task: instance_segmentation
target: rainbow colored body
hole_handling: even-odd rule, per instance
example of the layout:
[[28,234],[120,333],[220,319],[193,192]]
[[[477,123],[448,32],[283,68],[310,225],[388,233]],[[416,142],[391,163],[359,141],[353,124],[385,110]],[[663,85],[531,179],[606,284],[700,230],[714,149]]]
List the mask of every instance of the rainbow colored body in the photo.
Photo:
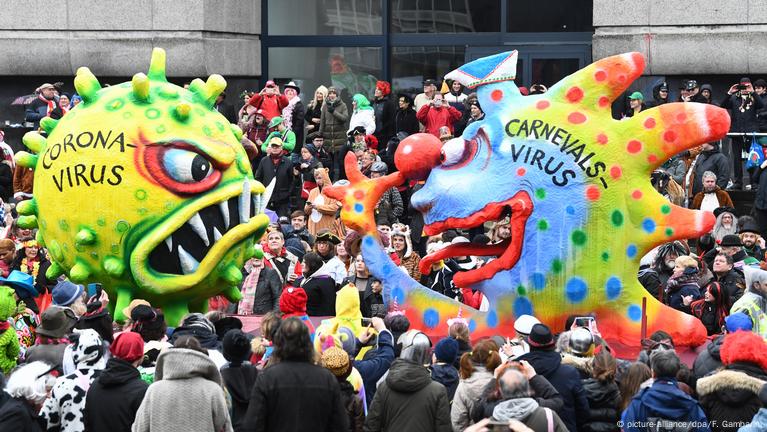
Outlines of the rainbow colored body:
[[[649,181],[650,172],[672,156],[696,145],[721,138],[729,128],[729,114],[715,106],[690,103],[670,103],[618,122],[611,117],[610,104],[643,72],[644,58],[636,52],[603,59],[563,79],[543,95],[521,96],[514,82],[516,51],[479,59],[447,75],[476,91],[486,119],[472,124],[458,137],[436,150],[427,136],[415,135],[399,144],[397,166],[402,171],[374,181],[351,174],[351,186],[334,190],[335,195],[345,200],[342,216],[347,224],[366,234],[362,249],[372,273],[383,280],[388,300],[396,299],[416,328],[438,329],[462,309],[475,335],[512,334],[513,320],[521,314],[532,314],[559,330],[568,316],[596,312],[603,337],[630,346],[639,346],[644,297],[649,332],[663,328],[681,345],[696,345],[705,341],[706,331],[697,319],[667,307],[650,297],[636,279],[639,259],[654,246],[668,241],[696,237],[713,227],[713,215],[673,206],[654,190]],[[490,309],[481,313],[444,297],[408,278],[383,252],[375,238],[372,210],[380,194],[392,185],[401,183],[408,174],[425,179],[424,187],[412,196],[412,205],[424,214],[426,234],[436,234],[448,228],[469,228],[511,212],[512,240],[488,247],[462,245],[449,247],[420,262],[425,272],[433,262],[453,256],[470,255],[498,256],[480,269],[455,275],[455,285],[481,291],[489,299]]]
[[35,169],[34,198],[19,204],[20,226],[38,228],[38,238],[48,249],[53,264],[47,274],[50,278],[64,274],[76,283],[100,282],[108,293],[117,319],[122,319],[122,310],[133,298],[143,298],[164,309],[168,322],[173,326],[188,310],[205,310],[208,298],[221,293],[237,301],[243,261],[257,253],[255,242],[264,231],[269,220],[262,214],[264,186],[253,179],[250,163],[240,143],[242,132],[211,107],[227,84],[221,76],[213,75],[206,82],[196,79],[187,90],[167,82],[165,75],[165,51],[154,49],[148,75],[136,74],[130,82],[103,88],[87,68],[79,68],[74,85],[84,101],[58,121],[45,117],[40,125],[48,134],[47,138],[33,131],[24,136],[24,144],[36,154],[23,153],[17,156],[18,163]]

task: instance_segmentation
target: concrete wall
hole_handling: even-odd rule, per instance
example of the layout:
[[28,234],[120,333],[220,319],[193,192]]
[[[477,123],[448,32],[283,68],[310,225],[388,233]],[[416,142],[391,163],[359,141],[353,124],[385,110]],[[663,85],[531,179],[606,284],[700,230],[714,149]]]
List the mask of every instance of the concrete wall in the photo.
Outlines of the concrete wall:
[[594,17],[593,58],[597,59],[616,54],[631,51],[640,51],[649,62],[644,74],[653,75],[716,74],[750,74],[767,73],[767,0],[594,0]]
[[147,69],[152,47],[159,46],[167,50],[167,72],[170,77],[206,76],[214,72],[226,76],[255,77],[260,75],[260,2],[256,0],[121,0],[69,0],[55,3],[45,0],[4,0],[0,20],[0,54],[4,60],[0,64],[0,75],[73,75],[79,66],[87,66],[98,76],[126,76]]

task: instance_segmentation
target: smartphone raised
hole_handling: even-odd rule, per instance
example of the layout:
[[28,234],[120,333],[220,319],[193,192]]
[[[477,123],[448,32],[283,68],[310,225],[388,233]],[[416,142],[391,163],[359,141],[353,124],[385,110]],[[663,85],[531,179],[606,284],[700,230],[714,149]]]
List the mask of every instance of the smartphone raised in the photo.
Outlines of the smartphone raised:
[[574,321],[574,326],[579,327],[591,328],[592,324],[595,320],[595,318],[590,316],[586,316],[584,317],[576,317]]
[[91,283],[87,285],[88,295],[89,298],[94,298],[98,299],[102,296],[101,295],[103,288],[101,283]]

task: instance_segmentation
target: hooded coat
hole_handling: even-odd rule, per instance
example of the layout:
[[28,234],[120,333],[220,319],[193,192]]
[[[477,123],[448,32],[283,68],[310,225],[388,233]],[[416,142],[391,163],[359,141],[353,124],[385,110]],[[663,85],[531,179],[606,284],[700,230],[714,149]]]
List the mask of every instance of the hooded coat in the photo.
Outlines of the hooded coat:
[[450,413],[451,421],[454,430],[462,431],[472,423],[470,414],[481,397],[487,384],[494,379],[493,375],[493,371],[488,371],[482,366],[477,366],[471,376],[465,379],[460,380],[454,395]]
[[320,131],[323,135],[325,140],[325,147],[332,152],[340,151],[347,143],[347,132],[349,123],[349,114],[348,107],[340,98],[336,98],[333,102],[326,98],[322,106],[321,113]]
[[[742,426],[749,423],[762,406],[758,395],[767,378],[759,368],[751,365],[743,364],[734,364],[714,374],[697,380],[697,390],[700,402],[709,421],[716,422],[712,429],[714,431],[737,431],[739,422]],[[749,369],[755,369],[759,375],[751,376]],[[724,427],[729,421],[734,427]]]
[[93,383],[87,394],[85,409],[85,431],[130,432],[133,422],[149,385],[141,379],[140,372],[131,364],[120,358],[113,357],[108,360],[106,368]]
[[353,363],[354,368],[358,371],[363,380],[365,392],[365,399],[369,407],[374,398],[377,383],[389,369],[395,359],[394,338],[390,331],[386,330],[379,333],[377,343],[377,348],[368,352],[363,360],[355,360]]
[[624,425],[624,432],[643,432],[647,429],[637,426],[651,419],[658,419],[693,422],[702,426],[689,429],[693,431],[710,431],[709,427],[705,426],[707,419],[703,410],[697,401],[678,388],[676,379],[656,379],[652,386],[644,388],[633,398],[623,414],[621,420]]
[[454,398],[455,393],[460,380],[458,372],[451,364],[441,363],[436,363],[431,366],[431,375],[433,380],[445,386],[448,394],[448,398],[451,404]]
[[591,377],[582,381],[584,390],[586,394],[589,406],[589,413],[587,422],[584,424],[581,430],[585,432],[596,432],[619,431],[618,422],[620,415],[619,405],[621,398],[619,389],[615,381],[611,381],[603,382]]
[[588,418],[588,401],[582,385],[579,373],[574,367],[561,364],[562,360],[560,354],[554,351],[534,350],[519,357],[519,359],[528,361],[538,373],[547,379],[556,389],[562,397],[564,405],[558,413],[570,432],[578,430],[577,426],[585,423]]
[[373,135],[376,129],[376,122],[374,110],[369,101],[366,97],[360,94],[355,94],[352,99],[356,102],[357,108],[353,110],[348,127],[347,134],[353,130],[356,126],[361,126],[365,129],[366,135]]
[[[563,406],[563,400],[557,391],[547,379],[537,374],[529,380],[529,384],[533,397],[539,405],[541,407],[549,408],[555,412],[560,412]],[[497,387],[497,383],[493,380],[487,384],[481,398],[475,406],[471,413],[472,421],[477,422],[481,420],[492,416],[495,406],[502,402],[500,394]]]
[[722,367],[722,361],[720,356],[720,352],[724,339],[725,335],[720,335],[707,344],[703,350],[699,353],[694,362],[693,367],[693,373],[699,379],[706,376]]
[[[542,408],[533,398],[517,398],[506,400],[498,404],[493,411],[493,420],[505,423],[513,419],[515,419],[525,424],[529,428],[536,431],[567,432],[567,428],[558,415],[548,408]],[[548,427],[550,421],[553,428]]]
[[34,409],[27,401],[17,398],[9,398],[0,409],[0,430],[18,432],[43,432],[41,421]]
[[216,364],[205,354],[189,349],[173,348],[159,355],[155,372],[155,382],[149,387],[137,413],[132,432],[148,432],[152,431],[177,432],[196,430],[233,432],[222,384],[222,379]]
[[447,393],[444,386],[432,380],[428,369],[419,364],[403,359],[399,359],[394,361],[385,380],[380,384],[370,406],[364,429],[367,432],[390,431],[451,432],[449,403]]

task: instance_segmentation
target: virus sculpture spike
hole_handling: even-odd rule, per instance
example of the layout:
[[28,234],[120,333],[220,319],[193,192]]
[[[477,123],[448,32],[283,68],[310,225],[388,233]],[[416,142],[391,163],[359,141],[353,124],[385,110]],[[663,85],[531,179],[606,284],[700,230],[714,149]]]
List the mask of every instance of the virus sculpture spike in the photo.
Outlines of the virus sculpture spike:
[[[729,128],[729,115],[716,106],[676,102],[645,111],[625,122],[611,119],[610,104],[643,72],[644,58],[635,52],[603,59],[567,77],[541,95],[522,97],[513,81],[516,74],[516,50],[474,61],[446,75],[475,90],[487,117],[467,127],[462,136],[442,144],[432,135],[416,134],[400,142],[395,159],[401,177],[370,180],[359,176],[356,163],[345,164],[351,184],[331,192],[344,202],[343,220],[363,233],[362,250],[371,272],[384,281],[384,299],[400,304],[415,327],[436,328],[460,312],[476,335],[511,334],[513,321],[519,315],[532,314],[558,330],[568,315],[596,312],[601,332],[607,339],[636,347],[640,342],[643,298],[646,302],[647,331],[667,330],[680,345],[696,345],[705,341],[706,331],[696,318],[668,308],[647,294],[637,280],[638,260],[654,246],[667,241],[697,236],[713,227],[713,215],[677,207],[663,199],[651,186],[648,173],[673,155],[697,145],[723,137]],[[372,209],[383,191],[403,178],[426,180],[422,188],[412,196],[412,205],[424,214],[424,233],[432,235],[451,228],[467,229],[510,216],[511,238],[494,245],[455,244],[420,260],[421,272],[442,259],[468,255],[497,257],[478,269],[454,274],[455,285],[481,291],[489,301],[489,311],[479,312],[421,286],[396,267],[377,241]]]
[[53,262],[46,274],[53,279],[63,274],[76,283],[101,282],[110,295],[116,318],[122,319],[122,309],[134,298],[143,298],[163,308],[172,325],[192,308],[202,308],[208,298],[219,293],[237,301],[242,277],[239,270],[246,259],[258,253],[256,243],[268,225],[268,218],[258,212],[265,187],[253,179],[250,163],[239,141],[241,134],[210,106],[227,84],[221,76],[213,75],[205,82],[198,80],[191,92],[167,82],[165,74],[165,51],[155,48],[148,73],[137,73],[130,82],[103,88],[87,67],[79,68],[74,84],[83,101],[58,122],[47,117],[40,122],[48,137],[31,131],[22,140],[31,152],[17,155],[18,164],[35,169],[34,199],[19,204],[19,226],[39,228],[38,237],[48,248]]

